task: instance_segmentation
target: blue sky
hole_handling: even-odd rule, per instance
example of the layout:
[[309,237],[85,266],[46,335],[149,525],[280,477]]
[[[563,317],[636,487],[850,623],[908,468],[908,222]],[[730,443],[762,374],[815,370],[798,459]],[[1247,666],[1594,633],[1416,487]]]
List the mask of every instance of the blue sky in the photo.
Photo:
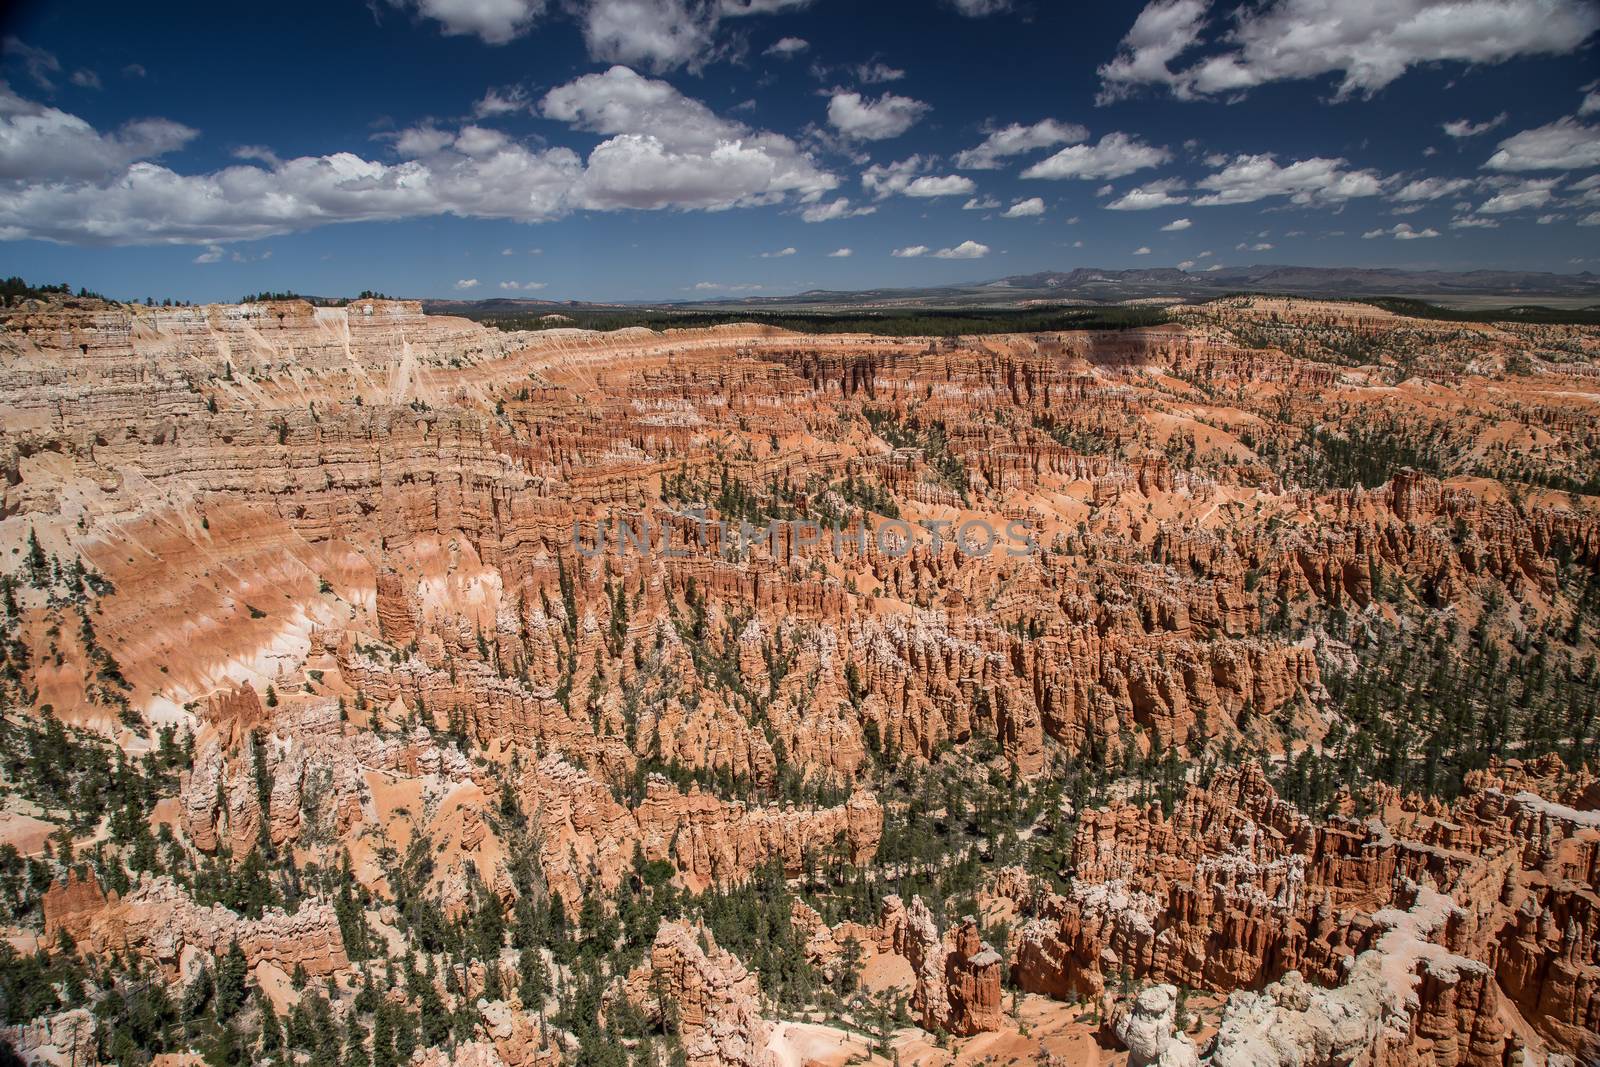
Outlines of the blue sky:
[[654,301],[941,283],[1079,266],[1339,265],[1600,271],[1600,2],[1580,0],[1266,0],[1240,8],[1221,0],[1082,5],[1042,0],[367,0],[326,0],[316,5],[25,3],[7,12],[0,94],[0,273],[85,286],[117,297],[228,300],[265,288],[344,296],[369,287],[397,295]]

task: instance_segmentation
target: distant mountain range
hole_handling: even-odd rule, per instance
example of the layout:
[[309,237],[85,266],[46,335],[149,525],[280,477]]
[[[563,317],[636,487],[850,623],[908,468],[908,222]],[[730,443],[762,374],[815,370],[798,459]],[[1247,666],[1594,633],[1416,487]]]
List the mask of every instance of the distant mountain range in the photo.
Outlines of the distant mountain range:
[[1021,288],[1033,287],[1060,290],[1092,289],[1097,286],[1193,286],[1209,290],[1224,289],[1281,290],[1378,294],[1402,289],[1412,292],[1462,293],[1480,295],[1600,295],[1600,276],[1588,272],[1572,275],[1536,272],[1479,270],[1467,272],[1417,271],[1389,268],[1331,268],[1266,265],[1219,269],[1195,273],[1169,268],[1111,271],[1083,268],[1064,273],[1043,273],[1003,278],[999,284]]
[[992,281],[924,289],[878,289],[850,292],[813,290],[790,297],[754,298],[716,303],[748,305],[851,305],[1013,304],[1030,301],[1119,301],[1166,298],[1209,298],[1233,292],[1281,293],[1314,296],[1498,297],[1514,302],[1543,297],[1600,299],[1600,276],[1589,272],[1567,275],[1543,272],[1481,270],[1465,272],[1425,271],[1384,268],[1331,268],[1284,265],[1261,265],[1192,272],[1171,268],[1125,269],[1080,268],[1010,276]]
[[623,306],[579,301],[558,301],[538,299],[494,298],[479,300],[468,300],[448,298],[424,298],[421,302],[425,311],[430,314],[520,314],[559,313],[563,307],[590,307]]
[[435,313],[514,314],[559,312],[562,307],[653,306],[811,308],[1015,306],[1035,302],[1114,303],[1135,300],[1194,300],[1241,292],[1276,293],[1323,297],[1400,296],[1452,302],[1459,298],[1495,298],[1512,304],[1545,298],[1600,301],[1600,275],[1589,272],[1565,275],[1547,272],[1484,270],[1457,272],[1387,268],[1336,268],[1283,265],[1258,265],[1191,272],[1173,268],[1125,269],[1079,268],[1009,276],[994,280],[924,288],[880,288],[852,291],[812,290],[793,295],[667,302],[594,303],[502,298],[479,301],[425,300],[425,308]]

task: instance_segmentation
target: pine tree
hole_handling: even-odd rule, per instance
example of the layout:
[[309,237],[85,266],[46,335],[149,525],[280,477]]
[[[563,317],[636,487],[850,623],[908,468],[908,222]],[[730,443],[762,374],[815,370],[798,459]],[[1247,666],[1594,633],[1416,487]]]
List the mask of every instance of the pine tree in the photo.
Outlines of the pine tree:
[[243,1006],[246,996],[246,983],[248,975],[248,963],[238,941],[234,939],[230,944],[228,951],[217,964],[215,1011],[218,1023],[225,1024]]
[[400,1060],[395,1047],[395,1019],[396,1008],[389,1000],[383,1000],[374,1014],[374,1022],[372,1036],[372,1067],[398,1067]]
[[523,949],[518,964],[519,986],[519,997],[525,1010],[532,1012],[542,1012],[544,1000],[549,991],[547,971],[541,954],[536,947],[530,946]]
[[407,1062],[412,1058],[412,1054],[418,1046],[417,1020],[409,1011],[402,1007],[397,1010],[395,1021],[395,1049],[402,1062]]
[[283,1052],[284,1040],[282,1027],[269,999],[265,995],[258,997],[260,1020],[257,1047],[260,1058],[264,1060],[275,1060]]
[[34,529],[30,528],[28,538],[27,564],[33,581],[36,585],[42,582],[47,570],[47,561]]
[[419,999],[422,1044],[427,1047],[435,1047],[444,1044],[451,1034],[451,1018],[431,981],[423,985]]
[[348,1018],[344,1057],[345,1067],[371,1067],[371,1059],[365,1044],[366,1035],[359,1019],[353,1014]]

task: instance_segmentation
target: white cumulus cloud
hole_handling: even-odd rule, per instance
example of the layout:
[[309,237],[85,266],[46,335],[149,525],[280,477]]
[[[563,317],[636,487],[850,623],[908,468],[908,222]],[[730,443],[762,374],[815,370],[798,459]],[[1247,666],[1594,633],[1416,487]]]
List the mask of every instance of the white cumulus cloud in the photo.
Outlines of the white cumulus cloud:
[[658,73],[687,65],[695,68],[712,54],[717,15],[714,7],[690,3],[686,0],[589,0],[579,17],[582,32],[591,57],[602,62],[647,66]]
[[1088,130],[1081,125],[1059,122],[1053,119],[1045,119],[1030,125],[1012,124],[990,133],[978,146],[958,152],[955,158],[956,165],[961,169],[986,170],[999,169],[1006,158],[1060,145],[1079,143],[1088,137]]
[[1492,118],[1481,122],[1475,123],[1467,119],[1448,121],[1442,124],[1442,129],[1448,136],[1458,139],[1474,137],[1494,129],[1505,122],[1508,117],[1507,112],[1502,112]]
[[1133,188],[1105,206],[1110,210],[1147,210],[1183,204],[1188,202],[1188,197],[1180,194],[1185,187],[1180,179],[1162,179]]
[[1065,148],[1022,171],[1022,178],[1047,179],[1103,179],[1119,177],[1168,162],[1172,156],[1166,149],[1146,144],[1134,136],[1114,131],[1104,136],[1094,145],[1075,145]]
[[902,135],[920,120],[929,110],[929,104],[907,97],[886,93],[875,99],[870,99],[855,91],[836,91],[831,95],[827,109],[828,121],[840,134],[849,139],[870,141],[890,139]]
[[914,179],[903,189],[906,196],[926,198],[971,194],[977,187],[971,179],[957,175],[947,176],[925,176]]
[[1429,177],[1409,182],[1394,193],[1393,198],[1396,202],[1413,203],[1436,200],[1449,196],[1457,195],[1471,187],[1474,183],[1469,179],[1448,179],[1436,177]]
[[473,113],[476,118],[491,118],[533,110],[526,91],[522,86],[511,86],[503,88],[489,88],[483,97],[474,103]]
[[1398,240],[1409,240],[1435,238],[1439,236],[1438,231],[1430,227],[1419,231],[1414,229],[1408,223],[1400,223],[1388,229],[1376,229],[1363,233],[1363,239],[1373,239],[1388,236]]
[[879,200],[897,194],[922,198],[932,198],[954,195],[967,195],[975,191],[976,185],[971,179],[957,175],[938,176],[921,174],[932,162],[919,155],[914,155],[903,160],[888,164],[874,164],[862,172],[862,186]]
[[592,60],[636,64],[661,72],[684,66],[697,70],[709,61],[731,53],[716,43],[717,30],[723,19],[751,15],[766,15],[806,7],[812,0],[565,0],[555,5],[546,0],[386,0],[391,5],[437,22],[445,36],[476,36],[487,44],[502,45],[528,33],[548,13],[576,21]]
[[1545,207],[1551,199],[1559,179],[1529,179],[1505,182],[1498,192],[1476,208],[1477,214],[1507,214],[1521,210]]
[[27,237],[77,244],[195,243],[258,238],[339,222],[392,220],[442,214],[530,221],[556,217],[564,211],[565,198],[583,169],[579,157],[564,148],[535,152],[518,147],[481,161],[449,149],[428,159],[389,164],[367,160],[350,153],[291,159],[272,169],[239,165],[203,175],[181,175],[152,163],[136,163],[109,183],[44,182],[27,185],[0,199],[0,240]]
[[790,192],[806,197],[819,194],[837,184],[829,175],[818,170],[784,138],[770,135],[777,143],[730,142],[720,144],[707,151],[677,148],[652,135],[628,134],[611,138],[594,149],[572,194],[577,205],[602,211],[621,208],[648,209],[671,207],[715,210],[780,202]]
[[1196,185],[1210,192],[1192,201],[1197,207],[1247,203],[1282,196],[1299,205],[1334,204],[1361,197],[1375,196],[1383,191],[1385,180],[1372,170],[1347,170],[1345,159],[1317,157],[1280,166],[1271,154],[1238,155],[1220,169],[1200,179]]
[[880,61],[875,60],[870,62],[858,65],[854,69],[857,79],[864,84],[881,84],[901,80],[907,75],[903,69],[892,67]]
[[817,223],[851,217],[855,217],[873,214],[877,209],[873,205],[854,206],[848,197],[840,197],[831,201],[814,203],[802,208],[801,217],[806,223]]
[[1600,204],[1600,172],[1573,183],[1568,189],[1569,192],[1578,192],[1582,194],[1578,199],[1579,204]]
[[1142,85],[1166,86],[1180,99],[1237,94],[1270,82],[1340,75],[1337,97],[1374,94],[1417,65],[1447,61],[1482,65],[1533,55],[1565,55],[1576,51],[1600,26],[1600,8],[1586,0],[1290,0],[1271,0],[1239,8],[1231,17],[1212,20],[1220,50],[1203,48],[1210,0],[1152,0],[1136,19],[1114,60],[1101,67],[1102,99],[1118,99]]
[[114,132],[102,134],[76,115],[23,99],[0,82],[0,179],[97,179],[117,174],[136,161],[153,159],[181,149],[199,134],[195,129],[164,119],[143,119],[125,123]]
[[990,252],[990,246],[968,239],[952,247],[943,248],[933,253],[934,258],[966,260],[982,258]]
[[1127,94],[1131,87],[1145,83],[1170,85],[1176,90],[1182,90],[1182,77],[1169,69],[1172,62],[1198,42],[1210,0],[1153,0],[1139,14],[1122,42],[1118,55],[1099,69],[1103,87],[1099,102],[1110,102]]
[[545,13],[546,0],[389,0],[397,6],[410,9],[439,23],[446,36],[476,36],[488,44],[503,45],[527,32],[536,20]]
[[1162,232],[1175,232],[1185,230],[1192,226],[1192,221],[1187,218],[1177,218],[1161,227]]
[[1013,219],[1042,216],[1046,210],[1043,199],[1039,197],[1035,197],[1015,201],[1000,217]]
[[210,243],[259,238],[338,222],[395,220],[444,214],[538,222],[582,210],[712,210],[795,201],[811,207],[839,182],[790,139],[725,119],[668,85],[616,67],[552,89],[539,104],[543,116],[601,136],[586,158],[568,148],[528,145],[496,130],[468,124],[454,130],[426,124],[391,136],[394,161],[368,159],[349,151],[283,160],[257,145],[246,154],[265,165],[237,165],[206,173],[182,174],[150,160],[186,144],[196,132],[163,119],[140,120],[106,135],[75,116],[25,101],[8,91],[0,95],[0,240],[34,238],[75,244]]
[[891,255],[898,258],[913,258],[925,255],[929,250],[927,246],[923,245],[913,245],[896,249],[891,252]]
[[1570,117],[1565,117],[1544,126],[1523,131],[1501,141],[1497,150],[1484,165],[1487,169],[1502,171],[1556,170],[1584,169],[1600,166],[1600,126],[1587,126]]
[[543,116],[610,137],[592,151],[574,198],[584,206],[596,208],[700,207],[717,209],[782,200],[789,193],[810,201],[839,184],[786,136],[752,129],[717,116],[701,102],[683,95],[665,81],[647,78],[621,65],[602,73],[586,75],[548,92],[539,105]]

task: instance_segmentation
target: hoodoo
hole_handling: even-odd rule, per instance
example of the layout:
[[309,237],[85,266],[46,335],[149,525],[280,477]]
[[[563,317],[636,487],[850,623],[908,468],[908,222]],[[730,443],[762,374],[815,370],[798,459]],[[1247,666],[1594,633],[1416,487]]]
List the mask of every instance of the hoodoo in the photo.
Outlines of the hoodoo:
[[[671,332],[501,331],[390,300],[151,309],[50,296],[0,315],[0,528],[6,537],[4,674],[10,938],[11,1045],[27,1057],[117,1056],[75,982],[129,1003],[138,974],[188,1021],[160,1047],[317,1048],[327,1034],[433,1057],[455,1040],[474,1063],[557,1063],[616,1040],[699,1065],[793,1063],[798,1056],[1069,1058],[1088,1041],[1144,1064],[1561,1064],[1600,1055],[1594,644],[1600,513],[1583,494],[1515,485],[1523,449],[1578,478],[1599,401],[1590,370],[1600,335],[1582,327],[1442,325],[1299,301],[1228,300],[1170,313],[1156,327],[922,340],[738,326]],[[1394,369],[1431,337],[1461,352],[1424,383]],[[667,544],[593,541],[600,522],[667,529]],[[1513,365],[1530,344],[1582,357]],[[1380,440],[1368,397],[1386,397]],[[1469,452],[1488,433],[1506,449]]]

